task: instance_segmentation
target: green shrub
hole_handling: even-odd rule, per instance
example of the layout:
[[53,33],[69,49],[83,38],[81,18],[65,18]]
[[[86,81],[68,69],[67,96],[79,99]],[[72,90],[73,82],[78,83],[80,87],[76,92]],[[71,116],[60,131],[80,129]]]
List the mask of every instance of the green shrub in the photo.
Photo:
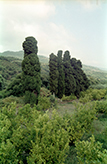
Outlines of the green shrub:
[[37,104],[37,99],[38,99],[36,94],[34,92],[26,91],[25,93],[24,100],[26,105],[27,103],[31,104],[32,107],[34,104]]
[[12,96],[7,97],[1,100],[3,101],[1,103],[7,106],[11,104],[12,102],[16,102],[18,104],[24,104],[23,97],[17,97],[10,95]]
[[73,94],[69,95],[71,96],[65,96],[64,94],[61,100],[64,101],[68,101],[77,99],[77,97]]
[[36,137],[35,135],[34,140],[32,143],[32,148],[30,154],[31,155],[27,158],[28,164],[32,163],[33,164],[37,162],[38,163],[45,163],[54,164],[52,163],[59,164],[63,164],[66,157],[65,153],[67,152],[69,147],[68,146],[69,142],[67,130],[66,132],[62,127],[62,122],[64,123],[62,118],[58,116],[58,115],[54,113],[52,116],[51,120],[50,120],[48,115],[46,114],[44,114],[41,118],[41,116],[36,120],[34,124],[34,128],[36,133]]
[[0,112],[0,161],[4,164],[12,163],[16,164],[21,163],[26,163],[30,164],[37,163],[45,163],[49,164],[53,163],[58,164],[63,164],[66,157],[66,154],[69,148],[69,141],[68,132],[64,129],[62,125],[66,126],[67,122],[54,111],[50,119],[48,113],[43,114],[40,112],[36,110],[36,104],[32,109],[29,104],[17,109],[15,103],[12,103],[9,107],[4,106]]
[[67,129],[69,134],[70,144],[76,143],[74,142],[78,140],[80,140],[84,133],[89,131],[92,130],[93,120],[96,119],[96,115],[95,117],[96,113],[95,104],[92,103],[92,104],[89,103],[84,105],[80,104],[78,105],[77,103],[76,107],[76,111],[75,112],[73,116],[72,114],[72,117],[68,114],[65,115],[64,118],[65,119],[68,121],[68,129]]
[[62,100],[63,101],[69,101],[70,100],[70,96],[67,96],[63,95]]
[[100,100],[104,98],[106,94],[106,89],[95,89],[89,88],[91,89],[87,89],[87,90],[80,93],[80,97],[79,101],[82,103],[87,103],[89,101],[96,100]]
[[92,136],[91,138],[90,136],[90,141],[86,141],[82,140],[84,141],[75,142],[77,152],[77,156],[79,163],[80,164],[85,164],[83,163],[89,164],[89,163],[93,164],[97,163],[95,164],[100,164],[102,163],[107,164],[107,152],[106,148],[105,150],[102,150],[102,144],[99,142],[95,142],[95,139],[93,135]]
[[51,92],[46,88],[45,87],[41,87],[40,92],[40,96],[44,96],[47,97],[51,96]]
[[40,110],[44,110],[49,109],[51,105],[50,100],[50,98],[49,97],[39,96],[37,108]]
[[89,94],[85,94],[85,96],[84,97],[80,97],[79,102],[82,103],[86,103],[90,101],[92,101],[92,96],[89,92]]
[[73,94],[70,95],[70,100],[76,100],[78,98]]
[[55,102],[55,96],[51,95],[50,98],[50,102],[53,103]]
[[96,104],[96,108],[97,112],[102,113],[107,113],[107,100],[102,100],[104,101],[97,101]]

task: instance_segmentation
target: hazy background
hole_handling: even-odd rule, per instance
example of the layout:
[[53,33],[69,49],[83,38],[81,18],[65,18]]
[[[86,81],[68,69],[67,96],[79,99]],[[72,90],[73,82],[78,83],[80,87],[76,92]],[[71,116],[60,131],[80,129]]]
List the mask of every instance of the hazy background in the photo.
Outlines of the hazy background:
[[107,69],[107,0],[51,0],[21,1],[22,0],[17,1],[1,0],[0,3],[0,52],[11,50],[9,51],[17,51],[22,50],[22,44],[26,36],[33,36],[37,39],[38,43],[38,55],[43,55],[49,57],[50,53],[58,54],[57,53],[58,50],[62,50],[64,51],[69,50],[72,58],[73,57],[81,60],[84,64],[98,67]]

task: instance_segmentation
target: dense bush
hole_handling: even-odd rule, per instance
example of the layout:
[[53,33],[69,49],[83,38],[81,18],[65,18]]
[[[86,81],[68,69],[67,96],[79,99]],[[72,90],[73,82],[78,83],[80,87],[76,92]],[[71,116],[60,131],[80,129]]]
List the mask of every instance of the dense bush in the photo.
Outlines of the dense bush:
[[77,97],[73,94],[69,95],[71,96],[65,96],[64,94],[61,100],[64,101],[68,101],[77,99]]
[[106,148],[105,150],[102,150],[102,144],[99,142],[95,142],[95,139],[93,135],[92,136],[91,138],[90,136],[90,141],[80,141],[75,143],[77,152],[77,156],[79,163],[80,164],[85,164],[83,163],[90,164],[88,163],[95,164],[100,164],[102,163],[107,164],[107,152]]
[[50,119],[48,114],[47,113],[43,114],[40,112],[36,110],[36,106],[35,105],[32,109],[28,104],[25,106],[21,108],[16,108],[15,102],[11,104],[11,105],[7,107],[5,106],[0,112],[0,121],[1,119],[0,126],[0,161],[4,164],[8,164],[12,163],[16,164],[21,163],[21,164],[26,163],[31,164],[36,163],[40,164],[45,163],[49,164],[53,163],[58,164],[63,164],[64,161],[66,157],[66,152],[68,151],[69,145],[68,147],[69,141],[68,133],[63,127],[62,129],[62,124],[66,125],[67,123],[65,119],[65,121],[59,116],[54,112]]
[[99,89],[101,90],[97,89],[94,89],[90,88],[92,89],[87,89],[87,90],[80,93],[80,97],[79,101],[82,103],[87,103],[89,101],[96,100],[100,100],[104,98],[106,98],[107,92],[107,90],[105,89]]
[[50,98],[48,97],[43,96],[39,96],[38,101],[37,109],[40,110],[44,110],[49,109],[51,105],[50,100]]
[[99,113],[107,113],[107,100],[103,100],[101,101],[97,101],[96,104],[96,109],[98,112]]
[[95,104],[91,104],[89,103],[85,105],[81,105],[83,104],[76,105],[76,110],[74,114],[73,116],[72,114],[72,117],[68,114],[65,115],[64,119],[68,120],[68,129],[67,129],[69,134],[70,144],[76,143],[74,142],[78,140],[80,139],[81,139],[81,138],[85,132],[92,130],[93,120],[96,119],[96,115],[95,117],[96,113]]
[[41,87],[40,92],[40,96],[44,96],[48,97],[51,96],[51,92],[46,88],[45,87]]

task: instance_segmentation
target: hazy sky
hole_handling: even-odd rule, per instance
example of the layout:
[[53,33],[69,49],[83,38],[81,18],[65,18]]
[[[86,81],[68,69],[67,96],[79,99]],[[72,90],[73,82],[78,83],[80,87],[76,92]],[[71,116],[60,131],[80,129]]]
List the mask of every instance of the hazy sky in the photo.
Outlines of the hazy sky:
[[47,0],[23,1],[19,0],[15,1],[11,1],[1,0],[0,3],[0,52],[11,50],[9,51],[17,51],[22,50],[22,44],[27,36],[33,36],[37,39],[38,43],[38,55],[43,55],[48,57],[52,53],[57,54],[58,49],[63,51],[69,50],[72,58],[73,57],[81,60],[83,64],[105,68],[107,68],[107,0]]

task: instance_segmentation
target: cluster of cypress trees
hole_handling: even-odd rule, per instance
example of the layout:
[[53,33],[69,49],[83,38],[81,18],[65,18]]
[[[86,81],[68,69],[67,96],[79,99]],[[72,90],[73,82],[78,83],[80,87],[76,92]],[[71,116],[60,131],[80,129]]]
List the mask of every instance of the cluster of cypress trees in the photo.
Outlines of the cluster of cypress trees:
[[82,91],[86,90],[89,86],[89,81],[86,76],[82,69],[82,65],[81,61],[76,59],[77,58],[71,58],[70,56],[70,52],[66,50],[62,58],[62,54],[63,54],[62,50],[59,50],[57,54],[57,56],[52,53],[51,55],[50,53],[49,64],[49,83],[50,91],[55,94],[60,98],[65,94],[67,96],[74,94],[78,97],[81,91]]

